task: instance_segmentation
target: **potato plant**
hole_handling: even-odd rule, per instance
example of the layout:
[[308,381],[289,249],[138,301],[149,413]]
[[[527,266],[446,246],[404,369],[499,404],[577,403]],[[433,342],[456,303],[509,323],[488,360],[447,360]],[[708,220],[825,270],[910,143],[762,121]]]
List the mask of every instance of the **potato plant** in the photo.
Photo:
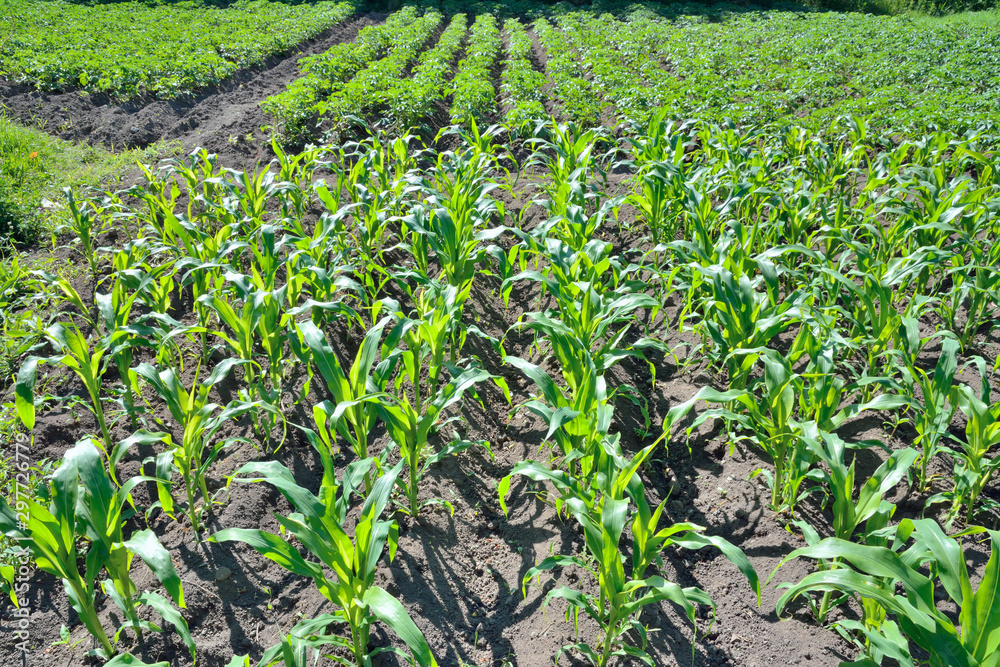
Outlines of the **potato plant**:
[[[21,0],[6,3],[0,26],[0,39],[9,45],[0,59],[0,72],[11,78],[23,80],[45,90],[81,89],[107,93],[126,98],[150,93],[168,98],[223,80],[240,69],[258,64],[348,18],[357,9],[354,2],[327,2],[298,6],[255,0],[240,2],[222,8],[151,6],[137,1],[107,5],[45,5]],[[263,31],[269,36],[263,41],[259,37]],[[16,42],[7,40],[16,33]]]

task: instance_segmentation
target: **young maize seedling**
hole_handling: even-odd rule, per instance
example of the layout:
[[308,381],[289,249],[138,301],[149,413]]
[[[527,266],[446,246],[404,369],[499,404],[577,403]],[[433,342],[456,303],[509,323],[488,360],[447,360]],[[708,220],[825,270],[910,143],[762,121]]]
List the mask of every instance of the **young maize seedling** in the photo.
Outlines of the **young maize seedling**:
[[174,244],[180,248],[182,254],[176,262],[177,272],[184,271],[181,281],[182,286],[191,286],[199,326],[201,330],[202,350],[202,359],[206,360],[208,356],[208,347],[207,336],[209,329],[211,312],[209,306],[202,301],[202,297],[212,294],[213,290],[221,287],[223,269],[232,267],[233,254],[247,246],[246,242],[232,239],[237,229],[233,224],[223,224],[213,234],[205,231],[188,221],[179,219],[170,213],[164,221],[165,227],[174,231]]
[[[855,499],[855,461],[847,466],[845,459],[845,442],[836,435],[818,430],[814,424],[804,425],[804,439],[811,451],[828,466],[829,472],[822,472],[833,499],[833,519],[834,537],[851,542],[858,526],[869,521],[877,514],[884,514],[884,520],[876,520],[874,525],[885,525],[895,508],[883,498],[884,494],[891,490],[904,478],[920,454],[912,448],[896,449],[863,484]],[[824,595],[817,615],[820,623],[824,623],[830,606],[831,595],[829,591]]]
[[657,245],[673,239],[680,222],[681,212],[678,203],[683,200],[683,176],[673,163],[653,163],[644,168],[636,177],[636,188],[627,201],[639,210],[652,235],[653,243]]
[[964,441],[960,440],[960,449],[946,451],[955,458],[954,489],[950,492],[952,503],[948,525],[955,519],[963,503],[966,509],[965,520],[971,525],[978,500],[1000,463],[1000,456],[990,456],[990,450],[1000,444],[1000,402],[989,404],[976,396],[970,387],[961,384],[959,388],[958,405],[967,418]]
[[[1000,618],[995,612],[995,601],[1000,593],[1000,533],[979,528],[969,529],[970,533],[987,532],[991,542],[991,554],[978,589],[974,590],[966,565],[967,559],[958,541],[946,535],[933,519],[904,520],[892,531],[894,547],[860,545],[832,537],[810,546],[793,551],[778,567],[795,558],[824,559],[835,563],[835,567],[811,574],[788,588],[776,604],[779,617],[791,601],[810,592],[839,592],[872,601],[885,611],[885,619],[865,623],[847,620],[837,622],[841,628],[861,635],[866,641],[867,655],[850,664],[860,667],[876,667],[885,656],[905,667],[915,667],[918,662],[914,649],[919,648],[928,656],[930,667],[984,667],[997,664],[1000,655],[995,638],[1000,627]],[[938,585],[959,611],[956,616],[938,607]],[[912,539],[911,546],[902,549]]]
[[603,181],[607,178],[603,169],[601,157],[595,154],[599,144],[605,139],[596,129],[586,129],[575,123],[571,122],[564,124],[545,123],[536,127],[535,136],[524,143],[534,146],[535,150],[525,169],[538,165],[543,167],[547,170],[550,180],[545,189],[550,195],[550,199],[556,199],[555,192],[575,181],[585,188],[595,175]]
[[841,272],[822,266],[819,271],[832,281],[836,289],[843,292],[842,299],[849,307],[845,309],[836,306],[835,311],[846,315],[851,327],[848,332],[852,340],[860,346],[866,370],[878,368],[881,359],[887,354],[906,318],[919,316],[924,301],[915,298],[909,305],[906,312],[900,314],[896,301],[902,289],[901,284],[906,276],[904,271],[891,272],[881,276],[871,273],[861,275],[861,286],[856,285],[852,277],[844,276]]
[[[28,546],[38,567],[62,579],[72,607],[100,647],[94,652],[106,659],[112,659],[120,633],[127,628],[134,630],[140,639],[142,630],[160,631],[158,627],[137,617],[137,605],[148,604],[177,629],[194,660],[195,646],[186,622],[165,598],[154,593],[140,593],[129,574],[134,557],[138,555],[147,565],[179,607],[185,608],[182,584],[169,555],[150,530],[137,531],[125,539],[123,511],[131,502],[130,493],[137,484],[155,479],[141,476],[133,477],[118,489],[109,476],[102,456],[91,440],[84,440],[67,451],[61,465],[52,475],[49,486],[50,505],[45,507],[32,497],[25,501],[27,508],[18,514],[0,496],[0,531]],[[107,575],[101,586],[126,616],[125,622],[110,640],[100,621],[95,604],[95,586],[102,571]],[[79,559],[86,559],[85,573],[80,572]],[[121,659],[119,664],[137,664]]]
[[[138,291],[138,299],[154,313],[164,315],[170,311],[173,305],[172,295],[178,290],[177,280],[177,265],[173,262],[167,262],[154,267],[144,266],[136,272],[141,272],[140,278],[144,288]],[[138,289],[135,283],[131,281],[130,289]],[[127,279],[133,276],[126,276]]]
[[[361,308],[373,308],[384,286],[393,276],[388,276],[380,281],[375,277],[385,270],[381,268],[377,270],[354,272],[360,280],[354,280],[350,274],[354,269],[351,265],[328,264],[322,266],[315,263],[315,258],[304,251],[298,251],[289,257],[285,267],[288,278],[285,287],[287,304],[301,304],[287,309],[286,314],[292,316],[308,313],[315,326],[321,326],[338,316],[345,316],[350,321],[357,321],[360,326],[364,326],[364,321],[355,309],[348,305],[348,299],[356,299]],[[330,254],[325,245],[320,245],[324,255]],[[289,338],[289,344],[296,344]]]
[[894,488],[906,475],[908,470],[919,456],[919,452],[911,448],[897,449],[877,468],[856,493],[855,461],[847,465],[845,455],[847,444],[837,435],[818,430],[814,424],[804,425],[806,444],[829,468],[824,477],[834,501],[833,508],[833,520],[834,536],[843,540],[850,541],[859,525],[867,520],[881,508],[883,495]]
[[470,157],[463,153],[446,152],[439,157],[432,182],[412,178],[411,189],[421,193],[427,203],[413,207],[411,214],[402,219],[411,234],[411,245],[419,266],[426,270],[427,250],[432,251],[440,266],[443,280],[459,290],[474,277],[477,267],[485,252],[480,242],[494,238],[504,231],[502,227],[485,230],[481,229],[497,211],[496,202],[487,195],[497,185],[488,179],[492,161],[484,155]]
[[163,225],[169,213],[171,216],[181,195],[181,191],[176,182],[172,181],[166,174],[170,167],[161,167],[154,173],[152,169],[146,165],[140,163],[138,166],[143,175],[145,182],[136,184],[124,192],[146,205],[147,213],[141,216],[149,230],[164,244],[168,244],[169,234]]
[[[335,451],[331,430],[341,434],[350,444],[358,459],[369,459],[369,437],[380,411],[377,395],[385,391],[388,377],[378,370],[373,371],[381,337],[386,325],[392,320],[386,316],[367,332],[349,371],[345,372],[322,331],[311,322],[300,323],[298,327],[303,340],[311,352],[311,359],[322,375],[333,398],[313,406],[313,415],[319,434],[333,455]],[[366,491],[371,489],[371,477],[366,475]]]
[[133,357],[133,348],[139,346],[154,347],[148,339],[156,336],[156,331],[147,326],[132,324],[129,321],[133,306],[140,293],[154,283],[148,276],[142,276],[131,295],[126,294],[126,283],[129,276],[125,273],[116,273],[111,292],[107,294],[95,293],[94,297],[96,302],[100,319],[105,328],[108,352],[114,360],[119,376],[124,388],[124,407],[135,427],[134,395],[136,390],[134,374],[130,373]]
[[504,363],[515,366],[531,379],[540,392],[539,396],[525,403],[523,407],[542,418],[548,428],[545,440],[554,439],[569,471],[584,478],[588,478],[595,449],[610,429],[614,393],[609,397],[604,376],[598,373],[589,355],[584,355],[585,363],[577,364],[573,372],[567,374],[567,381],[571,383],[564,392],[541,367],[517,357],[504,357]]
[[[322,634],[327,627],[340,619],[332,614],[324,614],[314,619],[306,619],[296,624],[288,634],[281,638],[280,643],[267,650],[258,662],[251,663],[249,656],[234,656],[226,667],[313,667],[322,655],[320,648],[328,646],[344,646],[344,640],[340,637]],[[354,663],[335,656],[328,656],[342,664],[350,665]],[[312,649],[312,659],[310,659],[309,649]]]
[[[777,511],[785,507],[792,513],[799,498],[799,489],[812,463],[812,455],[801,439],[801,425],[794,420],[793,415],[797,375],[792,373],[789,362],[775,353],[764,357],[764,383],[760,402],[751,393],[745,393],[737,399],[746,411],[750,427],[754,434],[751,438],[767,455],[774,466],[774,477],[769,480],[772,492],[771,508]],[[769,476],[764,472],[765,480]]]
[[[22,365],[18,373],[15,385],[15,405],[21,421],[30,432],[35,422],[34,389],[37,377],[37,368],[40,363],[60,364],[72,370],[84,384],[90,399],[90,404],[101,432],[102,443],[101,448],[106,456],[112,447],[108,424],[101,397],[102,379],[106,366],[103,359],[128,332],[123,329],[118,329],[92,347],[77,325],[56,323],[44,330],[44,335],[59,354],[50,358],[29,357]],[[116,477],[112,469],[112,478]]]
[[959,341],[962,352],[969,347],[984,325],[995,326],[997,319],[995,310],[1000,302],[1000,273],[995,269],[1000,263],[1000,244],[992,243],[986,253],[977,242],[966,243],[971,255],[970,263],[965,262],[963,255],[956,253],[951,260],[952,268],[947,271],[953,283],[952,290],[939,301],[938,312]]
[[909,356],[904,354],[895,355],[904,360],[904,366],[901,370],[903,383],[908,387],[911,398],[915,395],[914,389],[919,387],[922,395],[922,402],[912,398],[909,403],[914,412],[914,426],[918,434],[915,444],[919,444],[922,451],[919,467],[916,472],[916,485],[921,490],[926,490],[932,480],[928,478],[928,468],[930,461],[940,450],[941,440],[945,436],[959,405],[959,387],[953,384],[958,368],[959,341],[952,337],[946,337],[942,342],[940,354],[932,375],[917,366]]
[[651,115],[646,127],[637,129],[633,136],[628,136],[624,139],[633,154],[634,162],[639,172],[643,173],[657,164],[670,164],[678,167],[684,163],[685,149],[688,144],[687,138],[690,128],[687,124],[676,124],[669,118],[670,110],[664,106]]
[[[618,208],[625,200],[625,196],[604,200],[598,205],[592,207],[586,203],[582,205],[570,201],[554,200],[554,205],[549,207],[551,215],[548,221],[535,230],[536,235],[553,235],[574,250],[581,250],[592,241],[597,233],[604,225],[609,216],[617,217]],[[569,192],[565,189],[558,194]],[[576,184],[567,187],[573,189]]]
[[746,388],[750,371],[757,357],[744,351],[762,347],[801,318],[804,294],[794,293],[781,300],[774,300],[772,290],[762,293],[755,290],[747,275],[737,276],[721,266],[705,267],[696,264],[697,271],[712,279],[712,297],[705,302],[702,323],[709,337],[715,344],[716,351],[713,355],[728,368],[730,388],[741,389]]
[[[722,237],[721,211],[713,205],[713,193],[703,191],[704,185],[700,183],[696,184],[686,183],[684,193],[684,209],[682,213],[684,224],[685,238],[689,239],[686,243],[695,257],[701,258],[704,263],[709,264],[714,260],[719,261],[716,257],[717,239]],[[720,209],[724,210],[732,202],[726,201]]]
[[[637,619],[643,607],[668,600],[677,606],[695,624],[695,604],[713,604],[707,594],[697,587],[683,588],[657,575],[647,576],[648,567],[661,564],[660,554],[670,546],[697,550],[705,546],[716,546],[746,576],[759,600],[760,585],[755,571],[741,550],[721,538],[700,534],[705,529],[694,524],[682,523],[657,530],[667,499],[653,510],[649,507],[638,469],[659,442],[644,448],[631,460],[624,458],[615,440],[606,440],[602,446],[603,474],[595,485],[601,491],[591,498],[569,497],[565,499],[565,508],[583,528],[588,558],[573,556],[550,556],[527,572],[522,583],[525,596],[528,584],[542,573],[560,567],[574,565],[595,577],[600,593],[596,595],[565,587],[554,588],[546,595],[545,604],[561,597],[570,605],[567,614],[576,620],[582,611],[600,626],[600,634],[592,644],[581,642],[562,647],[559,653],[576,650],[597,667],[605,667],[613,657],[635,657],[647,662],[652,659],[645,651],[647,630]],[[632,527],[632,562],[629,568],[622,537],[627,523]],[[631,645],[630,631],[641,640],[640,646]]]
[[[529,313],[530,320],[527,326],[549,342],[567,381],[572,386],[577,383],[570,378],[575,367],[587,364],[587,357],[592,358],[597,372],[602,375],[621,359],[629,356],[642,357],[641,353],[624,342],[637,309],[646,308],[656,312],[658,303],[646,294],[630,293],[623,288],[619,293],[601,294],[592,285],[575,284],[575,289],[563,290],[563,294],[570,292],[576,297],[572,301],[562,298],[558,300],[559,312]],[[614,331],[613,327],[624,322],[630,322]]]
[[283,149],[275,134],[270,143],[278,162],[277,179],[280,185],[278,191],[281,196],[282,208],[281,217],[300,225],[310,204],[309,194],[313,187],[313,177],[317,169],[327,164],[323,159],[325,151],[321,148],[311,148],[295,154],[290,154]]
[[279,191],[280,185],[275,176],[268,165],[251,173],[230,169],[224,169],[235,182],[235,188],[228,181],[223,183],[230,187],[238,202],[239,208],[243,215],[242,224],[244,230],[252,234],[261,227],[267,211],[267,204]]
[[[478,443],[457,438],[435,452],[427,441],[431,432],[456,418],[440,421],[443,414],[449,407],[460,404],[465,392],[483,380],[497,379],[485,370],[472,367],[467,369],[455,369],[456,374],[448,382],[422,397],[419,384],[413,384],[416,399],[412,401],[405,392],[398,395],[380,394],[378,403],[380,415],[392,440],[400,449],[400,454],[407,467],[409,475],[408,481],[397,481],[407,499],[406,512],[415,519],[424,506],[436,504],[442,504],[454,511],[450,502],[442,499],[433,499],[420,503],[419,498],[420,481],[428,468],[439,461],[459,453]],[[422,367],[419,360],[412,366],[418,383]],[[404,358],[403,367],[413,362]],[[406,369],[405,374],[410,377],[410,371]]]
[[[173,505],[169,485],[174,465],[183,479],[187,502],[187,514],[196,538],[201,529],[203,513],[211,510],[212,499],[207,490],[206,474],[222,450],[240,439],[236,437],[214,442],[215,433],[228,421],[253,410],[262,409],[274,412],[275,408],[263,402],[232,401],[219,412],[220,406],[209,401],[209,394],[214,387],[225,379],[234,367],[248,363],[244,360],[226,359],[215,366],[209,377],[199,383],[198,376],[200,368],[196,370],[192,388],[186,390],[173,370],[157,371],[151,364],[143,363],[134,369],[137,375],[145,380],[167,405],[169,411],[183,433],[181,443],[175,443],[169,435],[162,434],[168,449],[157,457],[156,468],[165,477],[157,482],[161,506],[168,515],[173,516]],[[198,507],[196,500],[200,492],[202,504]]]
[[[687,429],[689,434],[709,418],[721,418],[750,432],[748,439],[762,449],[774,465],[774,476],[761,470],[772,491],[771,508],[777,511],[784,509],[794,513],[795,505],[800,498],[799,489],[809,473],[814,460],[814,452],[807,446],[806,427],[815,428],[815,422],[803,422],[796,419],[794,413],[797,393],[801,400],[810,387],[802,376],[791,371],[791,361],[770,350],[758,350],[745,352],[753,360],[764,355],[764,378],[749,389],[720,392],[710,387],[703,388],[694,397],[670,410],[667,421],[674,424],[685,416],[699,400],[720,404],[720,408],[702,412]],[[908,398],[883,393],[867,403],[855,403],[838,409],[824,420],[824,424],[834,428],[864,411],[894,408],[908,403]],[[804,416],[827,415],[833,411],[825,408],[818,411],[814,409]],[[759,388],[760,396],[755,393]]]
[[[215,542],[241,541],[296,575],[312,578],[322,595],[339,608],[337,614],[326,619],[348,624],[349,636],[327,637],[329,643],[349,649],[357,667],[369,667],[372,656],[368,647],[371,625],[380,620],[407,644],[414,661],[422,667],[436,667],[436,662],[425,639],[400,602],[374,583],[375,570],[388,545],[390,561],[396,554],[399,526],[394,522],[379,520],[402,468],[403,461],[377,479],[360,512],[351,536],[343,528],[351,498],[372,466],[373,459],[358,460],[348,465],[341,482],[337,483],[331,457],[315,437],[310,437],[323,459],[324,473],[318,496],[296,484],[289,469],[276,462],[249,463],[237,471],[236,482],[269,482],[284,495],[297,511],[286,517],[275,515],[283,529],[282,535],[294,536],[297,541],[295,546],[284,537],[258,530],[227,528],[209,538]],[[318,561],[307,561],[299,554],[299,545],[303,545]]]
[[358,143],[351,142],[345,145],[344,154],[357,159],[347,183],[348,193],[353,201],[359,201],[352,189],[357,184],[364,184],[377,191],[388,193],[394,201],[403,194],[406,186],[406,176],[417,166],[417,161],[422,155],[422,151],[414,150],[411,144],[415,143],[416,135],[409,134],[392,138],[390,134],[380,134]]
[[[462,367],[444,360],[450,348],[452,360],[457,359],[465,334],[456,330],[460,326],[461,310],[471,285],[470,281],[459,295],[452,286],[431,285],[417,297],[417,319],[406,318],[394,302],[385,302],[397,321],[383,342],[381,350],[382,362],[375,372],[380,377],[388,377],[398,368],[393,383],[386,393],[380,394],[376,404],[393,442],[398,446],[409,470],[409,482],[399,482],[407,497],[410,515],[416,517],[424,503],[418,501],[419,482],[428,466],[478,443],[456,439],[437,452],[431,450],[428,441],[430,433],[458,417],[439,422],[446,409],[461,402],[464,393],[483,380],[492,379],[510,396],[504,381],[475,366]],[[441,376],[446,369],[450,377],[446,382]],[[450,507],[446,501],[433,500],[429,503],[441,502]]]
[[283,380],[285,362],[284,347],[286,326],[290,316],[285,311],[287,285],[275,290],[267,290],[254,278],[228,271],[224,277],[227,283],[234,286],[242,307],[237,311],[232,302],[222,297],[218,292],[204,295],[197,301],[214,311],[222,324],[230,333],[215,332],[232,350],[236,357],[246,361],[246,381],[262,399],[266,393],[260,384],[254,367],[259,365],[254,359],[258,341],[268,360],[268,378],[273,392],[280,392]]
[[[395,169],[408,160],[393,160],[391,149],[376,140],[370,150],[361,144],[357,152],[359,157],[348,172],[342,195],[348,195],[352,203],[351,216],[355,222],[354,229],[348,235],[349,247],[358,251],[367,264],[380,264],[384,249],[385,238],[389,232],[389,220],[399,212],[403,181],[398,185],[390,179],[399,175]],[[393,147],[399,145],[404,153],[409,149],[406,141],[394,143]]]
[[103,208],[91,199],[78,203],[71,188],[67,187],[62,189],[66,198],[70,213],[69,222],[65,227],[74,234],[79,245],[79,251],[87,262],[93,283],[97,283],[98,266],[97,249],[95,245],[97,235],[101,230],[99,221]]
[[[96,329],[97,323],[93,309],[86,304],[81,296],[68,280],[46,271],[36,271],[31,274],[47,289],[55,288],[53,295],[57,304],[63,307],[67,304],[74,307],[87,324]],[[71,318],[75,320],[76,314],[72,314]]]

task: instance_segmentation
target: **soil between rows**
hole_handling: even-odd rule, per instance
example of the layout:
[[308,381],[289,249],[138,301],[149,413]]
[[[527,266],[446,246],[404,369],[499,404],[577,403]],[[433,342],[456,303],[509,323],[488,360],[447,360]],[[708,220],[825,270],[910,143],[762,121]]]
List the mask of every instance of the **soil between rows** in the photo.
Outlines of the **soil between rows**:
[[322,53],[339,43],[353,40],[362,28],[383,22],[387,15],[374,12],[354,17],[297,46],[291,53],[270,58],[261,66],[245,69],[220,84],[170,100],[145,98],[122,102],[103,94],[89,94],[84,91],[48,92],[35,90],[32,86],[0,80],[0,107],[22,124],[33,125],[63,139],[99,145],[112,150],[125,148],[146,147],[158,141],[179,141],[184,153],[200,147],[218,155],[222,163],[232,168],[247,168],[271,159],[269,135],[260,129],[272,122],[259,106],[266,97],[284,91],[287,84],[301,75],[298,64],[301,57]]

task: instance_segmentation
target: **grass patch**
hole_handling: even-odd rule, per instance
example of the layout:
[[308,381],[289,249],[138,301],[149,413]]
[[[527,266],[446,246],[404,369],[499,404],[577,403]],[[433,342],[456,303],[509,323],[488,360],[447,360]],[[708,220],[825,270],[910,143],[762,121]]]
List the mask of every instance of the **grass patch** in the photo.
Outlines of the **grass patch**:
[[0,247],[25,247],[34,244],[52,225],[61,210],[62,191],[64,187],[92,187],[117,181],[138,161],[149,161],[176,151],[172,144],[158,143],[147,148],[112,153],[97,147],[60,140],[39,130],[23,126],[0,114]]

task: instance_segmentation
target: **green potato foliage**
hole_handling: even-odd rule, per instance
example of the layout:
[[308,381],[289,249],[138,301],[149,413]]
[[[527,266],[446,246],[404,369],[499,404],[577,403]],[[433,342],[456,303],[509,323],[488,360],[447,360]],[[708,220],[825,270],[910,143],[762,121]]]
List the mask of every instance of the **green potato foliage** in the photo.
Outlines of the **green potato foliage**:
[[157,5],[135,2],[84,5],[67,2],[38,2],[31,0],[5,0],[0,7],[0,74],[10,79],[31,83],[44,90],[83,89],[125,98],[148,94],[169,98],[221,81],[240,69],[263,63],[269,57],[282,54],[297,44],[348,18],[357,8],[354,2],[322,2],[296,5],[264,0],[244,0],[222,8],[205,6],[200,3],[186,2]]

